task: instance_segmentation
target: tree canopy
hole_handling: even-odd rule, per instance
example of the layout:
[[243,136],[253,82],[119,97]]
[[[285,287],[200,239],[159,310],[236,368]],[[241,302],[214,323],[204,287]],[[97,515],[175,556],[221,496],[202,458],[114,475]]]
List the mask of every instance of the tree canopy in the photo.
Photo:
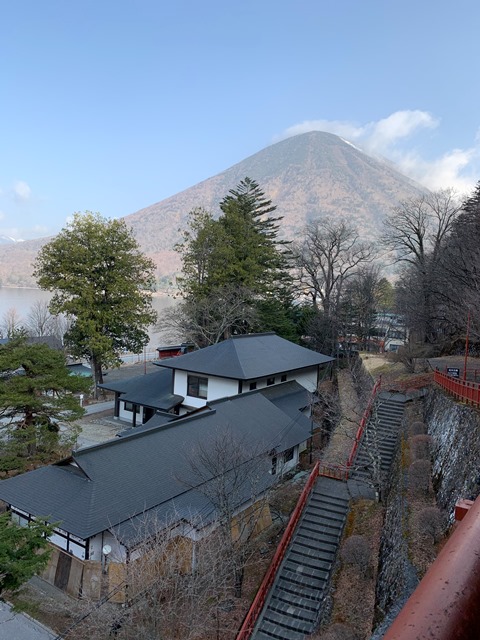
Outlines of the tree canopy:
[[14,591],[34,575],[43,569],[47,564],[51,550],[48,546],[47,536],[51,534],[53,527],[39,522],[32,522],[25,526],[20,526],[12,521],[10,513],[6,512],[0,515],[0,597],[4,590]]
[[71,322],[65,337],[65,343],[73,356],[86,358],[91,362],[97,384],[103,382],[102,367],[119,365],[122,351],[127,350],[138,353],[148,341],[147,327],[156,321],[156,314],[151,305],[151,290],[154,280],[154,263],[142,254],[132,233],[123,220],[108,220],[97,213],[88,212],[84,214],[76,213],[72,221],[52,240],[40,250],[35,265],[35,275],[40,288],[55,292],[49,306],[53,314],[64,313]]
[[75,394],[88,392],[91,386],[91,381],[71,374],[65,365],[65,358],[62,352],[52,349],[46,344],[29,344],[25,338],[20,337],[0,346],[0,416],[4,422],[3,427],[10,435],[2,441],[0,466],[6,470],[22,468],[21,459],[33,456],[39,451],[43,453],[50,453],[55,450],[59,439],[59,423],[70,423],[82,416],[84,412]]
[[[289,306],[291,302],[288,243],[278,238],[278,223],[282,218],[272,216],[276,208],[263,192],[255,181],[246,177],[220,201],[221,214],[217,220],[208,212],[200,208],[191,211],[189,228],[184,234],[183,241],[176,247],[182,256],[182,276],[178,280],[184,302],[176,313],[176,324],[183,327],[185,337],[202,346],[221,339],[233,333],[243,333],[255,330],[276,330],[291,332],[291,323],[288,318]],[[276,326],[271,325],[275,318]]]

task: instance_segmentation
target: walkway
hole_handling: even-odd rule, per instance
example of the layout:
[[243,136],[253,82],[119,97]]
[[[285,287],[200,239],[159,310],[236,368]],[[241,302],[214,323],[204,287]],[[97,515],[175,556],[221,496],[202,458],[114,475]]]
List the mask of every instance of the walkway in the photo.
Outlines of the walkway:
[[251,637],[256,640],[303,640],[317,628],[321,616],[323,603],[327,594],[333,566],[347,516],[350,497],[375,497],[374,486],[378,478],[385,478],[390,468],[395,452],[399,429],[403,415],[405,396],[401,394],[381,392],[378,396],[360,444],[349,479],[345,481],[324,477],[318,478],[300,520]]
[[26,615],[21,613],[14,613],[8,604],[0,601],[0,640],[53,640],[56,635],[45,626]]

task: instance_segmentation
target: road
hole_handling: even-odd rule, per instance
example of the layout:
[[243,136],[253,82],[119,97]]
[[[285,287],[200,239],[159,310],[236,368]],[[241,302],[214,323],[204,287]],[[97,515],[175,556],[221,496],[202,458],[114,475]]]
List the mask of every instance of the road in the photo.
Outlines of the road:
[[12,612],[11,608],[7,603],[0,601],[0,640],[52,640],[57,636],[51,630],[24,614]]

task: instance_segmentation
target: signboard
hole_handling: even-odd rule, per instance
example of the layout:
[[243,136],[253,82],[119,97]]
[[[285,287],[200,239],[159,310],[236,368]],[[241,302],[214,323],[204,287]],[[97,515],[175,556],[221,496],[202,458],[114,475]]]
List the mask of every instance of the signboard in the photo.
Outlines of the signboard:
[[447,367],[447,375],[448,375],[455,378],[460,378],[460,370],[459,368],[451,367]]

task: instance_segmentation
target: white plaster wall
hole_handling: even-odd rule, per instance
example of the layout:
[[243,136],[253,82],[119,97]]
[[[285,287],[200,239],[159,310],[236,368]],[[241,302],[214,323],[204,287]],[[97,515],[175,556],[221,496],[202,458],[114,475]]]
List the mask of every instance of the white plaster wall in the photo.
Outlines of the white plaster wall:
[[102,534],[98,534],[89,539],[89,559],[100,562],[102,561],[102,550],[104,546],[108,544],[112,550],[108,557],[109,560],[115,562],[125,562],[127,557],[126,549],[110,532],[106,531]]
[[293,379],[295,380],[309,391],[312,392],[316,391],[317,387],[317,367],[313,367],[300,371],[294,372],[290,374],[288,380]]
[[[185,397],[184,405],[196,408],[202,407],[206,405],[207,401],[234,395],[238,394],[238,381],[226,379],[214,376],[202,376],[202,374],[192,373],[177,370],[175,372],[174,393]],[[201,377],[206,377],[208,380],[207,399],[201,398],[197,398],[187,395],[187,383],[188,375],[195,375]]]
[[[128,423],[133,424],[133,411],[126,411],[124,407],[126,403],[120,399],[119,408],[119,419]],[[137,426],[143,424],[143,408],[144,407],[140,406],[140,412],[136,414],[136,422]]]

